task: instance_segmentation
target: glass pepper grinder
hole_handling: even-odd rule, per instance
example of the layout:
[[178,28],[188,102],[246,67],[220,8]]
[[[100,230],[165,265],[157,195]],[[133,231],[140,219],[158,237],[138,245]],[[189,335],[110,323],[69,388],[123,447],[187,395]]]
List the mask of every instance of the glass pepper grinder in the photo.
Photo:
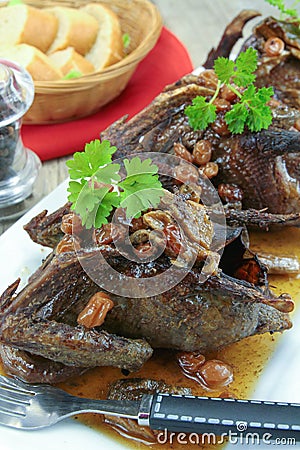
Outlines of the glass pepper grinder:
[[20,216],[30,207],[35,203],[33,192],[40,171],[41,163],[38,157],[30,150],[24,147],[20,133],[22,118],[32,104],[34,96],[34,85],[31,76],[22,68],[16,64],[8,60],[0,59],[0,220],[11,219]]

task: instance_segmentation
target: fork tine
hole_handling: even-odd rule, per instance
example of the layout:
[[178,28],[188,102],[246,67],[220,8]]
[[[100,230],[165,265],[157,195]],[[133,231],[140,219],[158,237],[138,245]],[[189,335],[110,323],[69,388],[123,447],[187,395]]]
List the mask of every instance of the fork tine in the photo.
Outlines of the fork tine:
[[30,403],[30,398],[32,398],[32,393],[26,389],[26,391],[21,389],[21,384],[17,383],[13,380],[3,376],[0,376],[0,424],[2,424],[21,427],[21,421],[26,415],[26,408]]
[[1,400],[0,401],[0,414],[4,414],[10,416],[16,416],[22,418],[24,418],[26,415],[25,407],[20,405],[13,405],[9,402],[8,402]]
[[22,428],[22,422],[23,416],[14,416],[0,412],[0,425],[3,425],[8,426],[14,428]]
[[13,404],[29,405],[31,396],[29,398],[27,394],[26,394],[15,391],[0,388],[0,400],[6,401]]
[[3,389],[14,391],[20,394],[30,395],[34,395],[35,394],[34,390],[29,390],[28,388],[28,384],[26,384],[19,380],[15,379],[13,379],[0,375],[0,388],[5,388]]

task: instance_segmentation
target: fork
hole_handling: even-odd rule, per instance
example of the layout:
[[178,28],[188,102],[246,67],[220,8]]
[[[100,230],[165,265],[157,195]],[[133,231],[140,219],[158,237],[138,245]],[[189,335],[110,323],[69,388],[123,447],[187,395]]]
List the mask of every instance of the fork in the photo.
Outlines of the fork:
[[45,384],[34,385],[26,383],[18,379],[0,376],[0,424],[15,428],[27,430],[34,430],[47,427],[73,415],[90,412],[134,419],[142,426],[149,426],[154,430],[166,430],[178,432],[214,433],[216,435],[230,436],[230,434],[253,433],[264,438],[267,434],[269,441],[278,438],[292,438],[295,442],[300,440],[300,404],[292,403],[251,400],[243,400],[228,398],[223,399],[219,398],[197,397],[190,395],[183,396],[172,394],[159,393],[152,395],[143,395],[139,401],[117,400],[95,400],[73,396],[58,388]]
[[36,385],[23,382],[17,378],[9,378],[0,375],[0,424],[15,428],[27,430],[34,430],[51,426],[60,421],[77,414],[90,412],[113,415],[123,417],[137,419],[138,417],[140,402],[106,400],[108,401],[90,399],[73,396],[62,390],[47,384],[40,384]]

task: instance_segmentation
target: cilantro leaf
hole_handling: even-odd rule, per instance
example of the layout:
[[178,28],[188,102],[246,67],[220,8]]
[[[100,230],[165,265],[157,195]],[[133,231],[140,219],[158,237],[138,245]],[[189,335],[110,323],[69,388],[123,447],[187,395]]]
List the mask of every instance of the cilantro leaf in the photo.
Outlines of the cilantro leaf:
[[95,173],[93,178],[99,183],[110,184],[118,182],[121,180],[121,176],[119,175],[120,165],[118,164],[107,164],[106,166],[102,167],[99,168]]
[[254,85],[250,85],[243,95],[241,99],[243,103],[247,104],[248,111],[248,115],[246,123],[251,131],[259,131],[262,129],[267,129],[272,122],[273,116],[270,108],[266,104],[274,93],[272,88],[262,88],[257,90]]
[[264,87],[259,89],[258,90],[257,95],[261,102],[266,103],[268,103],[274,95],[274,91],[273,87],[267,87],[269,88]]
[[118,207],[120,204],[120,195],[116,192],[107,192],[101,199],[98,203],[95,209],[94,222],[93,220],[92,226],[99,228],[104,224],[108,223],[107,217],[109,216],[114,207]]
[[236,103],[232,108],[232,109],[225,114],[225,120],[230,131],[237,134],[242,133],[244,130],[245,125],[247,125],[251,131],[259,131],[262,129],[267,129],[272,122],[272,114],[271,110],[266,104],[270,99],[274,93],[273,88],[265,88],[257,89],[252,83],[243,93],[240,103]]
[[93,172],[89,164],[89,162],[87,156],[84,152],[77,152],[73,154],[73,159],[66,162],[66,164],[69,169],[69,175],[71,179],[78,179],[87,177],[93,175]]
[[71,179],[68,189],[69,194],[68,199],[72,204],[71,208],[81,217],[82,223],[87,229],[93,227],[100,227],[107,222],[110,214],[114,207],[119,207],[122,200],[129,216],[135,216],[142,211],[158,204],[163,194],[163,189],[158,177],[158,167],[152,163],[151,159],[142,160],[136,156],[130,160],[125,159],[124,164],[127,176],[121,183],[120,164],[112,163],[112,156],[117,148],[110,145],[109,141],[103,141],[95,140],[85,146],[85,152],[77,152],[73,155],[73,159],[67,162]]
[[247,125],[251,131],[259,131],[263,129],[267,129],[270,125],[272,122],[273,117],[269,107],[265,105],[261,105],[259,108],[254,106],[255,105],[250,105],[249,110],[249,114],[247,120]]
[[157,166],[153,164],[150,158],[143,160],[142,161],[139,157],[135,157],[130,160],[126,159],[124,160],[124,164],[126,171],[127,177],[136,176],[136,175],[153,174],[157,174],[158,170]]
[[71,209],[75,211],[81,218],[82,222],[82,225],[86,225],[87,221],[91,217],[91,213],[94,209],[98,202],[98,198],[95,195],[95,190],[86,183],[81,190],[77,197],[76,201],[73,202]]
[[145,185],[144,186],[140,185],[138,190],[136,186],[131,189],[126,189],[121,194],[121,201],[120,206],[126,209],[126,214],[127,218],[137,218],[141,216],[141,212],[146,210],[152,207],[157,207],[163,195],[163,191],[160,187],[154,188],[150,188]]
[[163,194],[162,186],[157,174],[158,170],[158,167],[152,163],[150,159],[142,160],[138,157],[135,157],[130,160],[124,160],[124,165],[126,170],[127,176],[119,185],[122,190],[121,195],[121,203],[122,207],[126,208],[126,213],[127,217],[139,217],[141,212],[151,207],[157,206]]
[[216,106],[213,104],[206,101],[205,97],[201,96],[196,96],[192,101],[192,105],[187,106],[185,109],[185,113],[189,119],[189,123],[192,128],[196,130],[202,130],[206,129],[209,124],[215,121],[216,117]]
[[235,94],[237,100],[226,113],[224,117],[231,133],[241,134],[247,125],[251,131],[259,131],[268,127],[272,121],[272,113],[270,108],[267,104],[274,94],[273,87],[257,89],[253,84],[256,78],[255,73],[258,63],[258,59],[257,50],[250,47],[244,52],[240,53],[235,62],[223,57],[217,58],[214,64],[214,68],[218,81],[215,92],[208,101],[204,96],[199,96],[194,98],[191,105],[185,108],[185,113],[188,117],[190,126],[195,130],[205,130],[210,123],[214,122],[217,116],[214,102],[217,98],[220,92],[221,87],[225,85]]
[[85,151],[89,158],[92,166],[95,171],[101,166],[112,163],[112,156],[117,150],[116,146],[111,146],[110,142],[107,140],[100,142],[99,140],[95,140],[85,145]]
[[[110,195],[110,186],[103,186],[99,188],[95,182],[103,184],[111,185],[118,182],[121,178],[119,174],[120,164],[112,164],[112,156],[117,149],[113,146],[111,146],[109,141],[103,141],[95,140],[85,145],[85,152],[77,152],[73,155],[73,159],[66,163],[69,168],[69,173],[71,180],[79,180],[77,181],[70,181],[68,189],[70,193],[68,199],[72,204],[72,210],[79,214],[82,220],[82,224],[89,228],[97,223],[103,222],[104,219],[103,214],[106,212],[108,216],[115,202],[111,200],[118,194]],[[110,201],[112,202],[109,209],[105,203]],[[98,213],[99,206],[103,201],[103,206]]]
[[103,166],[112,162],[112,155],[117,151],[116,147],[110,145],[109,141],[106,140],[102,142],[99,140],[95,140],[85,145],[85,153],[88,159],[90,167],[92,172],[91,175],[93,175],[99,168],[99,167]]
[[254,82],[256,77],[253,73],[257,67],[257,51],[250,47],[244,52],[240,53],[236,61],[235,66],[236,64],[236,69],[234,78],[234,82],[237,86],[241,87],[245,87]]
[[140,190],[143,190],[151,188],[156,189],[161,189],[162,187],[161,183],[158,178],[158,175],[137,175],[128,177],[118,185],[123,189],[122,196],[125,192],[125,196],[130,195]]
[[243,93],[241,98],[241,102],[248,102],[252,101],[256,93],[256,88],[252,83]]
[[218,57],[220,58],[217,58],[214,64],[214,70],[218,77],[221,82],[227,84],[229,83],[231,78],[235,73],[234,71],[235,65],[234,61],[227,59],[229,58],[222,57]]
[[68,196],[68,200],[73,203],[75,203],[77,200],[79,196],[81,191],[87,182],[86,180],[81,180],[80,182],[76,181],[71,181],[69,182],[69,186],[67,190],[71,194]]
[[244,104],[240,103],[236,103],[232,108],[231,110],[227,112],[225,116],[225,120],[227,124],[229,129],[232,133],[238,134],[243,133],[246,122],[248,115],[248,111]]
[[107,222],[107,218],[114,207],[120,206],[120,195],[116,192],[110,192],[108,187],[103,187],[95,189],[87,185],[81,191],[76,202],[70,207],[81,217],[82,223],[88,230],[92,227],[100,227]]
[[255,86],[252,85],[251,84],[242,97],[242,102],[246,103],[249,111],[246,123],[251,131],[259,131],[263,129],[267,129],[271,125],[273,118],[271,109],[266,104],[266,100],[269,101],[273,93],[273,89],[263,88],[256,90]]
[[73,159],[68,161],[66,163],[69,168],[69,174],[71,179],[77,179],[89,177],[93,176],[100,166],[111,163],[112,159],[112,155],[116,152],[116,147],[110,145],[109,141],[105,141],[101,142],[99,140],[95,140],[85,145],[85,149],[84,152],[77,152],[73,155]]

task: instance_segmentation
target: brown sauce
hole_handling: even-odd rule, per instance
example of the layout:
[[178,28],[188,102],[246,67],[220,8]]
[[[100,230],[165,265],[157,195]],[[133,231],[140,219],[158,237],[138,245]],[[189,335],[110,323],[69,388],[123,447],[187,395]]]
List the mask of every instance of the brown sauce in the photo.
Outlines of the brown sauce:
[[[257,382],[266,364],[270,358],[282,336],[278,334],[272,335],[266,334],[247,338],[222,350],[205,356],[223,361],[233,367],[234,379],[231,384],[219,390],[208,390],[185,376],[178,365],[175,352],[164,350],[155,352],[154,356],[144,366],[140,371],[132,375],[133,377],[151,378],[165,381],[170,384],[190,387],[195,395],[207,395],[212,396],[227,395],[239,398],[250,398]],[[59,386],[73,394],[93,398],[101,398],[105,400],[110,383],[121,378],[126,378],[119,369],[111,368],[97,368],[89,371],[79,377],[75,377]],[[300,258],[300,229],[290,228],[267,233],[261,232],[251,233],[250,240],[253,248],[279,255],[283,254]],[[146,448],[144,444],[121,436],[109,426],[104,424],[100,415],[86,414],[76,418],[88,426],[96,429],[121,443],[125,446],[136,449]],[[296,304],[300,304],[300,276],[295,275],[287,276],[277,275],[270,277],[270,284],[277,295],[283,292],[287,292],[291,294]],[[170,448],[177,450],[181,449],[192,450],[196,445],[181,445],[177,443],[162,445],[147,445],[147,448],[159,450]],[[197,445],[197,448],[210,448],[209,446],[203,447]]]

